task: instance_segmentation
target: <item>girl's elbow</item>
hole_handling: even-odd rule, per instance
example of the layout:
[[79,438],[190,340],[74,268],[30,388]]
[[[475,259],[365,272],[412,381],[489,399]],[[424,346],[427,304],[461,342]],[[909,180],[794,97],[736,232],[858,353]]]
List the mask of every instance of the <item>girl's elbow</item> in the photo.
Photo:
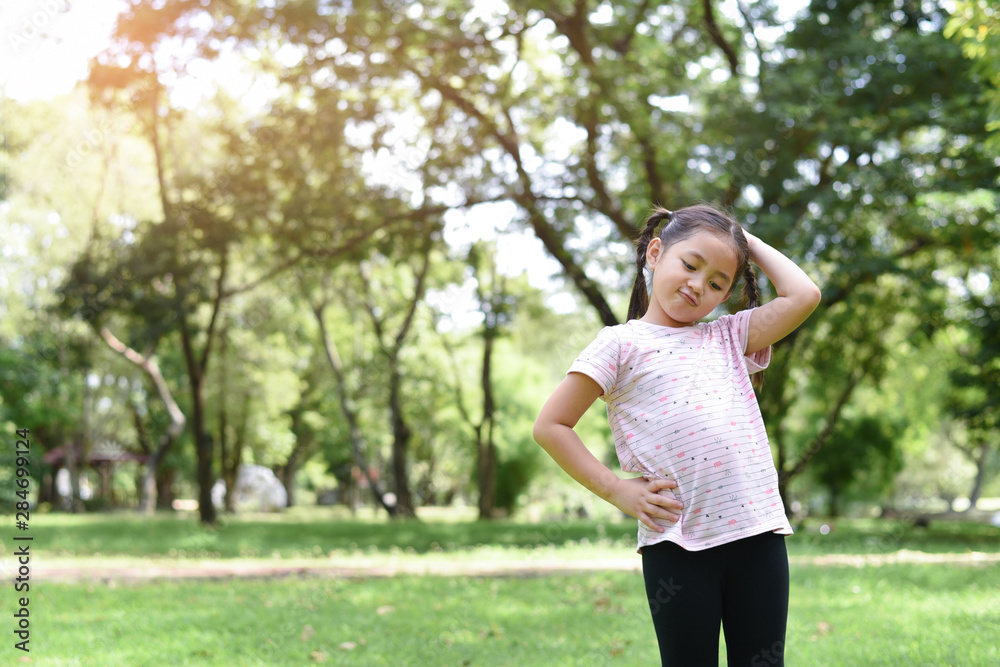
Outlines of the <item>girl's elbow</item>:
[[806,291],[806,303],[808,304],[810,313],[816,309],[822,300],[822,292],[816,284],[811,281],[810,280],[809,287]]
[[543,447],[546,439],[545,435],[546,433],[548,424],[540,417],[535,420],[532,433],[532,436],[536,443]]

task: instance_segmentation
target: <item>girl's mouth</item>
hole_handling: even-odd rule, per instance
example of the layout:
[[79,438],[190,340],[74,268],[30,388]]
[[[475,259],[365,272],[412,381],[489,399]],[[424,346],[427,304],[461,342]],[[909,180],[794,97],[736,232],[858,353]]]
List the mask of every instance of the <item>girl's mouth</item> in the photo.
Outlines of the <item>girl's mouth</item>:
[[698,303],[693,297],[682,291],[680,291],[681,296],[693,307],[697,307]]

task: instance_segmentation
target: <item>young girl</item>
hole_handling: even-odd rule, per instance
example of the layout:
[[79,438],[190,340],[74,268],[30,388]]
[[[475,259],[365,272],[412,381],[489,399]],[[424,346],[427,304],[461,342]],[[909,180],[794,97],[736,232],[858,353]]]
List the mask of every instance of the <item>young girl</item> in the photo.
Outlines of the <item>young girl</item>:
[[[694,206],[676,211],[655,209],[637,243],[637,272],[626,324],[604,328],[578,358],[542,409],[534,426],[534,438],[572,478],[639,521],[638,542],[648,599],[663,665],[717,667],[720,622],[724,631],[729,665],[782,665],[788,602],[788,565],[783,536],[792,534],[779,496],[777,475],[750,376],[769,365],[771,345],[799,327],[819,303],[820,291],[803,271],[778,251],[743,230],[736,221],[709,206]],[[623,480],[594,457],[572,428],[598,397],[605,401],[621,469],[642,476]],[[708,322],[700,322],[726,300],[741,277],[749,309]],[[764,271],[779,296],[757,308],[756,281],[750,259]],[[652,272],[652,293],[647,297],[645,268]]]

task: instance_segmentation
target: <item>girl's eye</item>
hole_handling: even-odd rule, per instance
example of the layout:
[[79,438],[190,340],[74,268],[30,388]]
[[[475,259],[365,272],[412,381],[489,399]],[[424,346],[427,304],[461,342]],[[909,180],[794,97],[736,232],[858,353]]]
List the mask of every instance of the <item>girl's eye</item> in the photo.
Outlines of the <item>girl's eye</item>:
[[717,291],[721,291],[722,289],[719,285],[713,282],[709,284],[713,289]]
[[694,270],[694,266],[691,265],[686,262],[687,261],[681,260],[684,265],[686,269],[693,271]]

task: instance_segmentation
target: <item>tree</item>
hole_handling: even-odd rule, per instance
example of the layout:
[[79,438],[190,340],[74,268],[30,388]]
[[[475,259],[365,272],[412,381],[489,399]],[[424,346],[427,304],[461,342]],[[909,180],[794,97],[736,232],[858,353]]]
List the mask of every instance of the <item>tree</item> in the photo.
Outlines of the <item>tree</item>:
[[815,457],[811,466],[812,475],[826,488],[829,494],[828,514],[832,517],[840,516],[842,498],[852,495],[870,498],[886,490],[903,465],[900,451],[896,445],[897,436],[892,426],[883,418],[871,415],[861,415],[842,419],[827,445]]
[[[212,502],[214,446],[206,424],[205,383],[224,303],[233,296],[256,287],[307,258],[332,257],[351,250],[378,229],[365,223],[396,204],[386,198],[387,205],[337,207],[352,196],[351,187],[359,182],[358,177],[337,179],[344,174],[343,125],[325,122],[324,132],[307,133],[320,126],[320,119],[293,102],[277,105],[267,122],[258,122],[247,131],[233,114],[223,114],[214,124],[202,122],[198,132],[216,137],[222,150],[193,160],[175,135],[192,130],[183,113],[169,107],[161,78],[165,71],[183,69],[183,63],[167,63],[161,44],[190,36],[205,47],[200,54],[212,55],[212,37],[220,28],[198,29],[193,17],[205,11],[199,3],[181,2],[163,4],[134,2],[119,19],[113,47],[93,64],[89,82],[97,98],[110,105],[120,104],[123,97],[134,102],[142,117],[155,160],[162,221],[145,223],[138,230],[138,241],[123,248],[123,258],[105,268],[89,253],[77,263],[67,296],[74,286],[86,286],[76,302],[89,320],[115,308],[131,313],[151,338],[173,330],[180,337],[191,394],[192,428],[197,453],[200,514],[203,524],[216,522]],[[286,156],[270,141],[291,135],[298,140],[288,144],[295,155]],[[344,211],[366,210],[346,225]],[[109,275],[122,275],[131,284],[123,291],[124,281],[110,279]],[[338,197],[324,186],[335,179]],[[308,155],[297,152],[303,145],[313,148]],[[271,168],[277,159],[285,166],[277,171]],[[99,301],[92,296],[108,289]],[[233,286],[230,272],[241,282]],[[146,291],[137,299],[137,289]]]
[[175,400],[169,387],[161,372],[152,348],[145,354],[140,354],[116,338],[107,327],[101,327],[100,335],[111,348],[142,369],[152,383],[169,416],[169,424],[159,438],[154,448],[145,443],[148,439],[141,415],[137,407],[133,407],[136,432],[141,448],[146,451],[148,458],[139,486],[139,512],[150,514],[154,511],[157,501],[157,490],[156,479],[161,464],[173,445],[183,432],[186,424],[186,417]]
[[985,128],[993,133],[989,143],[995,152],[1000,152],[1000,70],[1000,66],[994,56],[1000,49],[1000,16],[987,0],[960,0],[956,5],[954,14],[950,18],[944,32],[945,36],[956,40],[962,45],[963,53],[969,58],[975,61],[975,67],[985,84],[981,98],[988,109],[988,121]]
[[365,478],[377,504],[383,508],[391,518],[396,516],[396,501],[388,497],[379,480],[372,475],[372,466],[369,461],[369,448],[367,439],[362,431],[359,414],[353,393],[348,385],[347,370],[343,362],[336,343],[330,334],[326,322],[326,312],[331,300],[329,280],[325,275],[318,286],[313,287],[303,281],[302,289],[313,313],[318,327],[318,337],[335,380],[336,391],[340,409],[347,424],[353,463]]
[[475,295],[483,319],[481,330],[482,348],[480,370],[480,385],[482,404],[479,420],[475,420],[466,406],[466,393],[463,388],[459,363],[453,346],[445,333],[440,337],[448,352],[454,378],[455,403],[465,423],[474,434],[475,474],[478,490],[479,520],[494,519],[497,506],[497,492],[498,454],[495,440],[496,414],[495,390],[493,375],[493,361],[496,342],[509,326],[517,306],[518,297],[511,292],[508,278],[499,271],[496,258],[497,248],[495,243],[475,242],[470,248],[466,260],[475,282]]
[[958,357],[958,364],[949,371],[953,389],[946,401],[947,411],[961,427],[965,437],[956,439],[952,442],[976,466],[976,475],[969,493],[970,509],[975,509],[981,495],[983,487],[999,467],[997,459],[1000,454],[1000,400],[995,389],[1000,383],[1000,290],[996,273],[1000,258],[995,247],[984,252],[982,265],[967,268],[963,276],[951,276],[949,287],[961,295],[963,316],[956,324],[956,330],[949,337]]
[[[363,302],[373,325],[377,347],[387,366],[389,385],[389,408],[393,434],[392,455],[392,468],[397,516],[411,518],[417,516],[409,484],[408,451],[411,429],[407,424],[403,408],[403,376],[400,356],[411,330],[417,309],[425,294],[427,277],[434,241],[441,233],[431,226],[419,241],[415,260],[417,264],[412,270],[412,291],[398,303],[388,303],[386,308],[377,305],[375,300],[377,293],[385,301],[389,295],[390,286],[375,283],[371,271],[371,263],[392,261],[392,255],[385,257],[375,256],[360,265],[360,276],[364,287]],[[391,313],[403,312],[402,320],[398,325],[394,336],[389,332],[387,322]]]
[[[986,244],[996,240],[982,229],[960,230],[953,215],[940,225],[921,202],[929,192],[994,187],[998,168],[985,150],[984,113],[975,103],[982,88],[957,45],[941,35],[948,13],[936,3],[907,2],[897,10],[871,12],[858,2],[811,6],[789,31],[767,3],[744,9],[739,17],[724,18],[711,3],[624,3],[596,8],[587,2],[548,3],[541,8],[514,3],[504,12],[462,12],[441,2],[409,7],[389,1],[353,4],[328,16],[276,11],[256,24],[279,30],[304,56],[296,70],[315,86],[324,68],[332,68],[338,82],[366,83],[358,94],[407,108],[400,89],[421,102],[423,128],[435,137],[430,146],[448,146],[453,127],[462,126],[464,143],[475,148],[445,169],[428,153],[428,197],[458,186],[468,198],[484,200],[505,193],[584,299],[607,325],[618,322],[606,294],[627,283],[628,242],[650,202],[677,205],[705,198],[736,207],[755,233],[807,266],[824,284],[824,303],[805,328],[778,346],[763,401],[787,487],[824,443],[856,387],[867,381],[879,351],[877,326],[858,329],[858,339],[840,338],[844,358],[854,360],[834,396],[828,424],[815,432],[801,458],[784,438],[782,421],[799,394],[789,377],[803,351],[854,297],[894,308],[885,276],[902,276],[914,291],[931,284],[928,263],[934,248],[964,243],[970,233]],[[584,267],[618,268],[622,283],[600,287]],[[769,27],[781,36],[771,44],[763,36]]]

